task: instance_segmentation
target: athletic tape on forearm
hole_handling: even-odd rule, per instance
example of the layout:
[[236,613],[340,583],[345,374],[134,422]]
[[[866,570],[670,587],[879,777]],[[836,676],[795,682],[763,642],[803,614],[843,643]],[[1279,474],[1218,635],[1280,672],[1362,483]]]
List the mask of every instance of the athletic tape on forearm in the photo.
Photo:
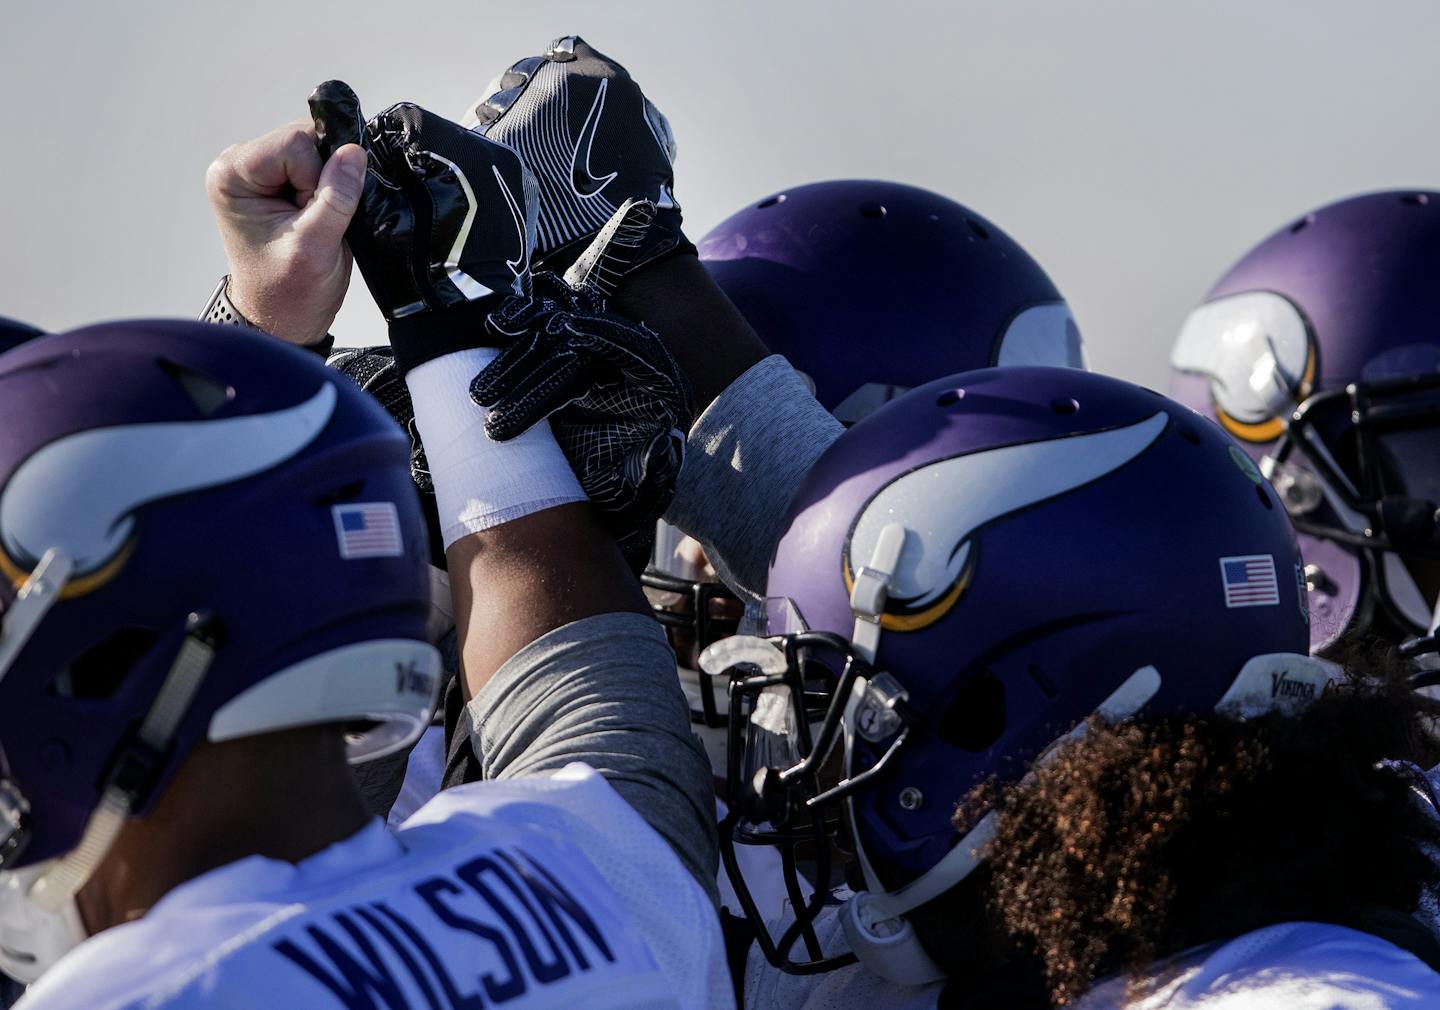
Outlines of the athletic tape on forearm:
[[503,443],[492,441],[484,432],[486,409],[473,403],[468,390],[474,377],[499,354],[494,348],[469,348],[415,366],[405,377],[414,405],[416,423],[433,479],[444,546],[448,548],[458,539],[557,505],[587,500],[582,488],[555,440],[548,423],[540,423],[514,439]]
[[700,541],[717,573],[733,590],[754,604],[763,601],[768,564],[779,537],[785,512],[799,485],[815,460],[843,432],[840,424],[822,408],[784,356],[772,355],[755,364],[718,396],[691,428],[675,496],[664,519]]

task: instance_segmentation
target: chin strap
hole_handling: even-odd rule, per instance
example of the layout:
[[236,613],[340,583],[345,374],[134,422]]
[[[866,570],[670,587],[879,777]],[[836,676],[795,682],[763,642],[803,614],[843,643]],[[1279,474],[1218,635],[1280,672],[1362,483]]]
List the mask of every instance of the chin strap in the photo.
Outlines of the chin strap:
[[187,622],[187,633],[166,678],[135,737],[125,747],[110,774],[100,802],[91,815],[78,845],[58,860],[31,885],[28,897],[42,910],[58,914],[88,880],[109,851],[137,802],[147,793],[172,744],[175,733],[214,660],[217,624],[213,617],[191,614]]
[[[927,955],[912,924],[904,918],[907,913],[943,895],[970,876],[983,862],[985,848],[995,839],[997,818],[992,810],[937,863],[916,880],[893,892],[871,891],[859,893],[842,908],[842,921],[851,949],[870,970],[900,985],[926,985],[946,977],[946,973]],[[1118,723],[1138,712],[1161,688],[1161,676],[1152,665],[1133,672],[1094,712],[1108,723]],[[1041,767],[1062,745],[1084,737],[1089,727],[1083,721],[1050,745],[1034,764]],[[857,845],[864,864],[862,843]]]

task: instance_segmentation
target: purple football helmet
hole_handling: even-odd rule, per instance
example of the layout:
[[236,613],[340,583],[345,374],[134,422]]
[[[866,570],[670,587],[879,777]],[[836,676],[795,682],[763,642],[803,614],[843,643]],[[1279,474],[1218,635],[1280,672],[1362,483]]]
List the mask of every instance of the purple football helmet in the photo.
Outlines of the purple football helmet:
[[377,403],[310,353],[242,328],[169,321],[131,321],[39,338],[0,357],[7,430],[0,457],[0,804],[0,866],[8,871],[53,861],[60,887],[77,889],[89,875],[125,816],[149,811],[193,746],[322,722],[351,726],[351,759],[379,756],[409,743],[427,726],[438,686],[438,658],[426,638],[429,590],[424,529],[409,471],[409,443]]
[[987,218],[943,196],[901,183],[867,180],[817,182],[776,193],[745,207],[713,228],[698,243],[700,257],[715,280],[771,350],[784,356],[812,382],[818,401],[844,424],[851,424],[906,389],[958,371],[1008,364],[1084,367],[1080,333],[1060,292],[1027,251]]
[[1187,319],[1172,351],[1171,395],[1220,423],[1256,462],[1278,491],[1299,532],[1310,585],[1313,650],[1324,650],[1349,631],[1400,640],[1427,629],[1440,591],[1440,285],[1440,193],[1384,192],[1346,199],[1305,215],[1261,242],[1228,271]]
[[[799,186],[751,203],[716,226],[698,242],[700,258],[718,284],[773,352],[784,355],[812,386],[819,402],[845,425],[852,424],[910,388],[946,375],[997,365],[1047,365],[1084,368],[1081,335],[1062,296],[1037,261],[990,220],[944,196],[901,183],[869,180],[838,180]],[[723,616],[731,596],[722,584],[698,577],[676,547],[674,531],[660,529],[653,564],[644,577],[659,619],[702,646],[735,630],[735,621]],[[716,728],[725,724],[724,701],[715,699],[710,679],[686,670],[681,673],[696,723]]]
[[901,983],[938,978],[903,915],[953,887],[973,870],[993,817],[962,838],[951,824],[957,802],[990,777],[1012,781],[1047,748],[1092,713],[1119,719],[1136,712],[1257,714],[1286,699],[1322,693],[1331,668],[1309,658],[1305,586],[1295,534],[1275,492],[1218,428],[1157,393],[1111,378],[1069,369],[1020,367],[979,370],[921,385],[850,429],[820,458],[796,495],[769,574],[768,638],[733,637],[712,645],[701,662],[709,673],[731,670],[729,772],[732,815],[721,828],[722,852],[749,913],[755,909],[735,868],[734,843],[806,846],[819,857],[817,897],[807,905],[792,874],[796,922],[778,941],[760,928],[760,946],[775,965],[800,973],[832,967],[809,937],[811,962],[790,958],[824,897],[828,830],[842,851],[855,853],[866,887],[841,913],[853,951],[873,969]]

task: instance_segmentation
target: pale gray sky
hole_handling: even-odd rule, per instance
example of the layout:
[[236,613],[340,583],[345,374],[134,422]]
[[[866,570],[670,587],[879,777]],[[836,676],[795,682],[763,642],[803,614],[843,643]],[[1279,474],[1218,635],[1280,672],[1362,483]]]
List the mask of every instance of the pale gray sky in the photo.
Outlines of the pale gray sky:
[[[772,0],[399,4],[375,0],[203,2],[6,0],[0,8],[0,92],[9,95],[10,120],[0,152],[0,311],[55,329],[117,316],[197,313],[225,264],[203,192],[204,167],[220,148],[302,114],[310,87],[331,76],[349,80],[371,111],[405,98],[457,118],[495,72],[559,34],[577,33],[625,63],[674,124],[680,148],[676,188],[693,238],[749,200],[788,185],[835,177],[887,177],[939,190],[994,219],[1031,250],[1071,300],[1097,368],[1164,388],[1167,350],[1185,312],[1232,260],[1264,234],[1315,204],[1369,188],[1440,186],[1440,137],[1434,110],[1440,79],[1440,6],[1429,0],[1400,2],[1117,0],[922,3],[917,0]],[[335,329],[345,342],[381,341],[383,325],[358,278]]]

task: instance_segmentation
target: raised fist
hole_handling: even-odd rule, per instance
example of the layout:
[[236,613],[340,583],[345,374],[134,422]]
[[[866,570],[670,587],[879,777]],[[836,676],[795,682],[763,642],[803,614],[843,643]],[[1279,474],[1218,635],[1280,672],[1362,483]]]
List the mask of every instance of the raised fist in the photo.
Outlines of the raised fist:
[[534,180],[516,151],[409,103],[395,104],[365,123],[356,94],[343,82],[331,81],[318,86],[309,98],[319,154],[324,159],[347,144],[358,144],[370,154],[359,207],[346,234],[360,271],[388,322],[397,362],[403,371],[453,350],[493,343],[484,326],[485,317],[503,297],[523,293],[527,288],[537,209]]

